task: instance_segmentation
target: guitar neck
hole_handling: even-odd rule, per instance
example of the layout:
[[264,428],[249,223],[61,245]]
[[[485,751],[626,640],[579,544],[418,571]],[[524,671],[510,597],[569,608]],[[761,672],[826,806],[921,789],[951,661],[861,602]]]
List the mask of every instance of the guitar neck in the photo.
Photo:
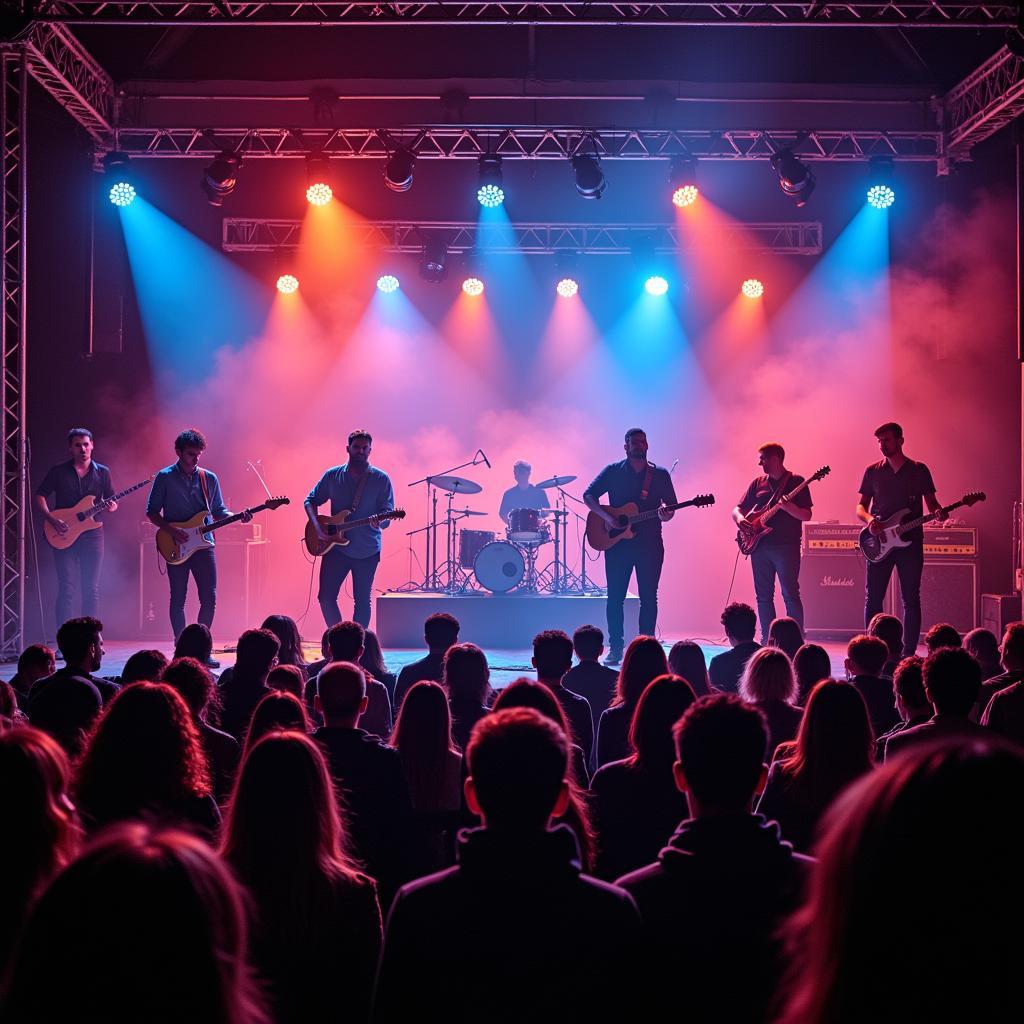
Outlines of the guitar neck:
[[773,505],[762,514],[761,519],[762,524],[770,520],[780,508],[782,501],[792,501],[805,489],[809,486],[810,479],[804,481],[787,494],[785,494]]
[[150,478],[122,490],[96,504],[89,512],[90,517],[107,510],[114,503],[124,497],[143,487],[150,482]]
[[948,514],[958,508],[963,506],[965,502],[961,500],[950,505],[942,507],[938,510],[905,522],[895,528],[896,536],[902,536],[902,534],[911,530],[915,529],[939,518],[946,518]]
[[205,534],[240,521],[247,514],[254,515],[269,508],[268,504],[265,503],[259,506],[247,509],[242,512],[237,513],[208,525],[201,527],[201,532]]
[[372,516],[357,520],[348,520],[335,526],[335,533],[342,533],[350,529],[361,526],[371,525],[377,522],[381,519],[386,518],[383,516]]
[[630,516],[628,520],[630,524],[637,523],[650,520],[658,516],[661,510],[673,511],[694,505],[692,499],[674,504],[661,506],[659,508],[650,510]]

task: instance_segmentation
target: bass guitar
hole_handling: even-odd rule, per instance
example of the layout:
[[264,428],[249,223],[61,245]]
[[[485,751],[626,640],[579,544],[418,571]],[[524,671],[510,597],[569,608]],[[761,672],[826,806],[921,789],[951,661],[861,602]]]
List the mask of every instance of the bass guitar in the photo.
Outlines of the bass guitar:
[[309,553],[315,557],[323,555],[334,546],[347,546],[351,541],[345,536],[346,532],[359,526],[376,525],[385,520],[399,520],[405,518],[406,513],[402,508],[379,513],[362,519],[348,520],[352,510],[345,510],[333,516],[316,515],[317,521],[324,532],[329,536],[325,541],[318,537],[311,521],[307,521],[304,534],[304,544]]
[[755,549],[762,539],[774,531],[768,524],[779,509],[783,500],[791,501],[812,482],[817,482],[830,473],[830,467],[826,465],[815,472],[812,476],[765,508],[758,512],[747,514],[748,523],[740,525],[736,536],[736,540],[741,552],[749,556]]
[[987,500],[984,492],[972,492],[964,496],[961,500],[928,514],[913,518],[907,518],[910,510],[902,509],[880,522],[881,531],[874,535],[869,528],[864,528],[859,535],[859,546],[867,560],[874,563],[884,560],[894,549],[908,547],[911,542],[905,538],[905,534],[933,520],[947,518],[950,512],[962,506],[972,506],[978,502]]
[[44,536],[51,546],[60,550],[68,549],[84,533],[102,527],[102,522],[97,521],[95,517],[110,508],[113,503],[150,483],[155,478],[151,476],[105,499],[98,501],[93,497],[86,497],[70,508],[52,510],[51,514],[69,527],[66,532],[61,532],[47,520],[43,525]]
[[184,541],[177,541],[169,530],[161,528],[157,530],[156,539],[157,550],[169,564],[183,564],[197,551],[213,547],[211,536],[213,532],[240,521],[246,514],[253,515],[265,510],[274,510],[291,502],[288,497],[275,497],[258,506],[253,507],[220,520],[211,522],[209,512],[205,511],[198,513],[186,522],[169,524],[174,528],[185,531],[188,535]]
[[635,537],[633,526],[638,523],[655,519],[661,510],[673,511],[688,507],[706,507],[715,504],[715,497],[711,494],[700,494],[689,500],[642,512],[634,502],[618,507],[602,505],[602,509],[613,516],[617,522],[616,526],[610,526],[597,512],[592,510],[587,517],[586,530],[586,540],[595,551],[606,551],[620,541]]

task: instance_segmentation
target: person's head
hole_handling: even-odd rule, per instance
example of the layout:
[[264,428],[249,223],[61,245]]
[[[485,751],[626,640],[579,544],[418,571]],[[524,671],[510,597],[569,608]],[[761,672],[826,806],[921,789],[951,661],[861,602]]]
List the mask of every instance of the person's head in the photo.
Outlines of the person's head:
[[645,431],[638,427],[632,427],[625,432],[624,441],[624,450],[629,458],[638,460],[646,458],[649,447],[647,437]]
[[850,675],[879,676],[889,656],[889,650],[884,641],[879,638],[865,634],[859,634],[848,642],[845,666]]
[[331,662],[322,669],[317,677],[317,691],[314,703],[316,711],[321,714],[327,726],[353,728],[368,706],[365,674],[361,667],[351,662]]
[[384,661],[382,649],[376,632],[366,628],[364,636],[364,650],[359,662],[370,674],[379,679],[387,674],[387,667]]
[[254,678],[265,679],[270,670],[276,665],[280,642],[275,634],[268,629],[250,629],[242,633],[238,640],[235,669],[235,677],[242,675]]
[[613,705],[624,705],[630,709],[634,708],[645,688],[654,679],[669,672],[667,659],[663,646],[656,638],[649,636],[637,636],[628,645],[620,668]]
[[939,648],[926,657],[923,667],[923,682],[926,694],[937,714],[965,717],[970,713],[979,696],[981,684],[981,669],[976,660],[966,651],[958,647]]
[[78,677],[58,677],[46,690],[30,702],[29,715],[32,726],[45,732],[54,738],[72,760],[77,759],[91,730],[102,709],[102,698],[96,686],[86,679]]
[[903,622],[896,616],[885,613],[877,613],[870,621],[868,628],[869,635],[874,636],[882,640],[888,648],[890,661],[899,660],[902,655],[904,631]]
[[466,799],[470,810],[482,818],[486,828],[514,831],[532,831],[546,828],[551,818],[562,816],[568,804],[569,746],[564,731],[537,711],[530,708],[510,708],[485,716],[474,726],[467,751],[469,775],[465,784]]
[[174,660],[181,658],[193,658],[205,665],[211,658],[213,647],[212,635],[209,628],[204,624],[199,622],[186,625],[177,639],[174,651]]
[[12,969],[4,1014],[9,1021],[81,1020],[265,1024],[269,1019],[247,963],[246,915],[242,892],[229,869],[205,841],[189,833],[132,822],[106,829],[46,890],[28,920]]
[[443,687],[436,682],[424,680],[416,683],[409,689],[402,703],[389,741],[400,753],[414,808],[421,814],[441,809],[442,788],[451,756],[460,756],[451,733],[451,716],[447,695]]
[[572,666],[573,642],[563,630],[544,630],[533,638],[533,652],[532,663],[537,671],[538,678],[544,681],[558,682]]
[[121,683],[125,685],[141,681],[156,681],[160,679],[163,669],[168,665],[168,659],[162,651],[155,649],[144,649],[134,653],[127,659],[120,679]]
[[1024,671],[1024,622],[1015,622],[1007,625],[1002,641],[1001,650],[1001,664],[1007,671],[1014,672]]
[[272,690],[283,691],[302,699],[304,690],[305,678],[299,666],[292,664],[282,665],[278,664],[267,674],[266,686]]
[[983,669],[992,669],[999,665],[1000,656],[998,640],[993,632],[983,627],[978,627],[968,632],[963,639],[963,646],[979,663]]
[[180,694],[196,720],[204,722],[210,705],[217,702],[216,684],[204,663],[193,657],[177,657],[163,671],[160,681],[169,685]]
[[430,651],[442,653],[458,641],[460,624],[456,617],[447,613],[434,613],[427,618],[424,624],[424,639]]
[[0,730],[7,728],[11,725],[18,711],[17,697],[11,684],[4,680],[0,680]]
[[900,661],[895,670],[893,679],[896,707],[903,721],[909,721],[912,717],[931,714],[931,706],[924,688],[923,679],[923,669],[924,659],[918,656],[909,656]]
[[342,621],[332,626],[328,632],[328,644],[332,661],[358,662],[365,649],[365,629],[360,623],[352,621]]
[[664,771],[667,777],[676,755],[673,736],[673,727],[697,698],[688,681],[676,675],[666,674],[655,678],[645,689],[634,711],[629,734],[630,744],[635,752],[631,759],[633,766],[657,773]]
[[[855,1024],[875,1020],[1003,1021],[1019,1001],[1019,967],[1024,948],[1019,929],[1020,906],[1024,905],[1023,844],[1020,831],[1007,823],[1024,787],[1024,753],[994,741],[967,740],[914,746],[865,776],[840,797],[824,821],[805,904],[787,925],[793,974],[783,989],[787,994],[779,1024]],[[975,936],[1001,936],[1000,941],[976,942]]]
[[296,623],[291,617],[281,614],[274,614],[267,617],[262,624],[261,628],[269,630],[279,639],[278,663],[282,665],[305,665],[305,659],[303,654],[301,637]]
[[689,683],[695,695],[699,697],[713,692],[703,651],[699,644],[691,640],[680,640],[673,645],[668,655],[668,666],[670,673],[683,678]]
[[782,445],[776,442],[768,442],[758,447],[759,456],[758,463],[763,469],[766,475],[772,478],[778,478],[783,472],[785,456],[785,451]]
[[676,757],[674,771],[677,787],[687,795],[691,813],[695,817],[713,813],[749,813],[754,795],[763,789],[767,772],[765,762],[768,740],[767,724],[761,711],[732,694],[713,694],[699,699],[687,710],[673,728]]
[[447,650],[443,660],[443,683],[451,700],[485,706],[489,695],[489,665],[485,654],[479,647],[471,643],[455,644]]
[[532,466],[527,462],[523,460],[517,460],[513,465],[513,472],[515,480],[521,487],[525,487],[529,484],[529,480],[532,470]]
[[275,731],[293,731],[305,734],[310,732],[310,722],[303,702],[293,694],[277,690],[264,696],[255,709],[248,727],[243,748],[243,757],[266,735]]
[[796,682],[792,663],[784,651],[769,646],[758,649],[747,662],[739,682],[738,692],[741,697],[751,703],[774,701],[792,703],[796,693]]
[[94,440],[92,432],[86,428],[80,427],[70,429],[67,435],[68,447],[72,457],[76,462],[84,464],[90,460],[94,446]]
[[329,641],[330,628],[326,628],[322,634],[320,647],[322,659],[326,661],[330,660],[331,656]]
[[896,422],[888,422],[879,426],[874,433],[882,456],[886,458],[898,456],[903,452],[904,438],[902,427]]
[[725,630],[728,640],[733,646],[753,641],[757,622],[756,614],[753,608],[748,604],[740,602],[732,602],[724,609],[720,620]]
[[804,643],[798,650],[793,659],[793,667],[797,682],[797,695],[798,703],[803,704],[816,683],[831,676],[831,661],[827,651],[822,646],[812,643]]
[[604,633],[599,627],[592,625],[582,625],[575,630],[572,638],[573,648],[580,661],[597,661],[604,650]]
[[53,674],[56,666],[55,655],[52,649],[41,643],[29,645],[24,649],[19,657],[17,665],[17,673],[20,682],[29,685],[39,679]]
[[359,467],[365,467],[368,463],[372,447],[372,437],[368,431],[360,428],[350,432],[347,441],[346,450],[350,464]]
[[67,666],[81,669],[88,673],[94,672],[100,668],[104,652],[102,637],[103,623],[90,615],[68,620],[59,627],[57,633],[57,645],[64,657]]
[[572,734],[568,719],[562,706],[549,687],[540,682],[524,677],[520,677],[499,691],[493,703],[493,710],[501,710],[514,707],[528,707],[538,711],[561,728],[567,737],[571,738]]
[[778,617],[771,622],[768,634],[768,645],[778,648],[786,653],[790,659],[794,658],[803,642],[803,634],[799,623],[791,617]]
[[948,623],[938,623],[929,628],[925,635],[925,644],[928,652],[931,653],[942,648],[961,648],[963,643],[961,635],[955,627]]
[[200,458],[207,445],[206,437],[197,428],[188,428],[180,433],[175,440],[175,449],[180,465],[185,472],[190,473],[197,468]]

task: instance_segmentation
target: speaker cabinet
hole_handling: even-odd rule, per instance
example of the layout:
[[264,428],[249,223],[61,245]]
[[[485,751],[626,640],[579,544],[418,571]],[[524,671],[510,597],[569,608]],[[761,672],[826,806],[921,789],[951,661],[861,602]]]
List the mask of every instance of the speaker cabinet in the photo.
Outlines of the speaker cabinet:
[[[963,634],[978,626],[978,574],[976,561],[925,560],[921,588],[922,622],[922,635],[933,625],[940,623],[949,623]],[[894,570],[892,593],[892,612],[902,619],[902,598],[897,574]]]
[[819,639],[830,638],[847,639],[864,630],[865,569],[863,559],[849,552],[808,554],[802,560],[800,579],[805,618],[805,633],[810,637]]
[[1020,621],[1022,608],[1021,595],[1017,594],[1002,595],[990,594],[981,594],[981,626],[989,630],[1001,641],[1007,625],[1012,622]]

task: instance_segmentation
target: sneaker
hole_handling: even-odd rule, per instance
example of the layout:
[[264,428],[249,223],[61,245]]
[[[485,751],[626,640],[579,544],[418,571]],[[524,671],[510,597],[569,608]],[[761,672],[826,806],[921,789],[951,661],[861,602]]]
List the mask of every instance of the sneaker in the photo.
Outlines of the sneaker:
[[623,653],[621,650],[611,649],[604,661],[605,666],[616,666],[621,664]]
[[206,667],[213,669],[221,668],[221,663],[210,656],[205,663]]

